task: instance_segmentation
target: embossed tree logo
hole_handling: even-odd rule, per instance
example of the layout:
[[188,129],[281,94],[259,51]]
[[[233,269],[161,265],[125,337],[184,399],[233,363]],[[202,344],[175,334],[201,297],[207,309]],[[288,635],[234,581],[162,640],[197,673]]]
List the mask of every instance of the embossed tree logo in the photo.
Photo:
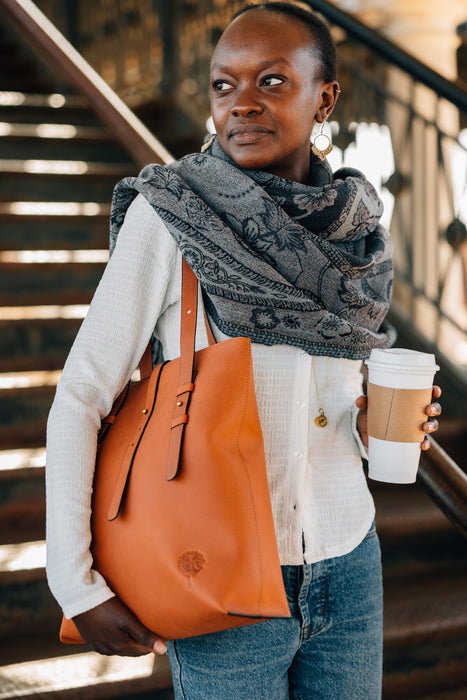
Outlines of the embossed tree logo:
[[181,555],[178,561],[178,567],[182,574],[188,578],[189,588],[191,588],[191,578],[200,572],[203,568],[206,562],[204,555],[200,552],[195,550],[190,550]]

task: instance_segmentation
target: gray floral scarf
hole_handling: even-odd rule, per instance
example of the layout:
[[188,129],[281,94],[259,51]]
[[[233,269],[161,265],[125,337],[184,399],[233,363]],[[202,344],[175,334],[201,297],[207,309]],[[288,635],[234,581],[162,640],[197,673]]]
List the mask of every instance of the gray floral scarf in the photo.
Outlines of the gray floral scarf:
[[147,165],[137,178],[125,178],[115,187],[111,217],[111,251],[129,204],[139,192],[143,195],[162,219],[200,281],[208,314],[219,329],[229,336],[248,336],[255,342],[267,345],[287,344],[301,348],[310,354],[364,360],[374,348],[388,347],[395,340],[395,332],[384,320],[390,301],[392,276],[390,236],[379,223],[383,206],[373,187],[359,171],[344,167],[333,174],[328,165],[311,156],[310,184],[302,184],[259,171],[242,169],[223,152],[216,139],[205,153],[189,155],[167,166]]

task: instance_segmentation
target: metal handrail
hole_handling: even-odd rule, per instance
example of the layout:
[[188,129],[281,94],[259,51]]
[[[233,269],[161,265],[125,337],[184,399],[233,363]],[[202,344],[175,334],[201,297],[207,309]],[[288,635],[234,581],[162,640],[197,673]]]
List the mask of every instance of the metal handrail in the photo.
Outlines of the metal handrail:
[[[325,0],[304,0],[310,7],[321,14],[331,23],[340,27],[349,35],[372,50],[374,54],[402,70],[418,82],[423,84],[467,114],[467,85],[460,80],[450,81],[435,72],[373,29],[369,28],[350,15]],[[431,448],[421,454],[418,477],[426,492],[452,523],[467,537],[467,475],[430,435]]]
[[339,26],[349,34],[357,39],[378,55],[409,74],[415,79],[425,85],[463,111],[467,113],[467,83],[457,78],[453,80],[448,80],[421,62],[374,29],[368,27],[351,15],[325,0],[304,0],[312,9],[326,17],[331,22]]
[[438,443],[430,436],[431,448],[427,451],[422,453],[418,477],[428,494],[448,518],[467,539],[467,476]]
[[87,99],[90,107],[141,167],[153,161],[164,165],[174,160],[172,156],[157,139],[68,41],[31,0],[0,0],[0,5],[32,43],[53,67],[82,95]]

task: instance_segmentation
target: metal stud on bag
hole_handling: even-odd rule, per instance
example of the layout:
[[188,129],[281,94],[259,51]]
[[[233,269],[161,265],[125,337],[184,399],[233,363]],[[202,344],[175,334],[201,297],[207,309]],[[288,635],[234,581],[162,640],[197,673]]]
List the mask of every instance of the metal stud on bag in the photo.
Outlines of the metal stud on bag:
[[319,132],[314,139],[311,148],[312,152],[321,160],[324,160],[326,156],[332,151],[332,146],[330,138],[323,132],[325,121],[321,122],[321,128]]

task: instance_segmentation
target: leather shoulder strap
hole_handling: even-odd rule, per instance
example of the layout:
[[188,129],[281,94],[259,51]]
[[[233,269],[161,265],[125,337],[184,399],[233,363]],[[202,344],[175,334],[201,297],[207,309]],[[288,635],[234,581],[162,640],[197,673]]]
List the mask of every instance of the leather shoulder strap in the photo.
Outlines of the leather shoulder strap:
[[194,373],[195,339],[197,319],[198,280],[183,257],[182,264],[181,328],[180,333],[180,359],[179,386],[177,394],[174,398],[174,407],[167,462],[166,475],[167,480],[172,480],[178,475],[180,464],[180,454],[185,428],[188,421],[188,412],[191,396],[194,389]]
[[[184,313],[183,304],[185,303],[187,308],[195,309],[194,320],[194,331],[191,323],[186,314],[187,322],[183,330],[181,327],[181,335],[189,341],[190,333],[194,333],[193,338],[193,355],[194,353],[194,344],[195,340],[198,291],[198,281],[194,273],[186,262],[182,257],[182,304],[181,317],[184,318]],[[152,359],[151,344],[149,342],[141,359],[139,365],[141,379],[147,378],[151,375],[152,369]],[[216,342],[203,303],[203,316],[209,346],[216,344]],[[191,345],[187,345],[188,352],[191,353]],[[188,371],[187,366],[184,366],[184,371]],[[181,341],[181,356],[183,353]],[[185,278],[185,292],[183,286]],[[181,378],[180,385],[184,384]]]

